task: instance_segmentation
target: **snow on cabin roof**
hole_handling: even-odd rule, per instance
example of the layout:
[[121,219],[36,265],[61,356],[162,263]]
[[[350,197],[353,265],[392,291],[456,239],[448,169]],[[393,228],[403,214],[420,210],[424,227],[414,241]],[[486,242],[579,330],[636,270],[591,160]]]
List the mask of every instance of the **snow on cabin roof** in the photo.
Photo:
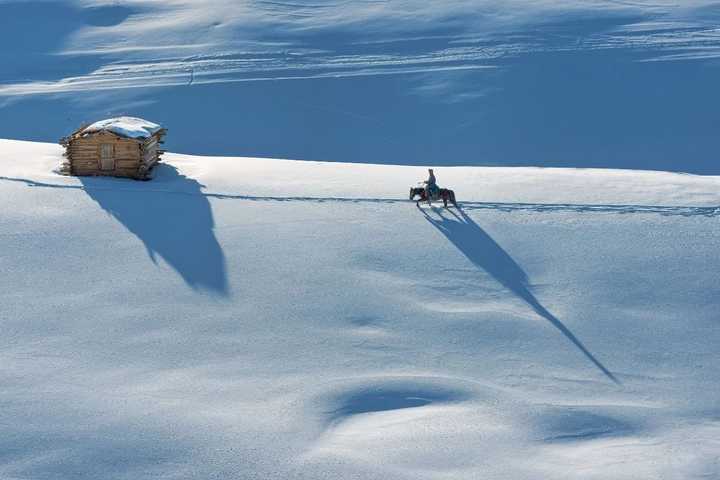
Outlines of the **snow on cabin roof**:
[[96,122],[82,129],[79,134],[83,135],[103,131],[107,131],[123,137],[139,139],[151,136],[161,130],[161,126],[143,119],[134,117],[117,117]]

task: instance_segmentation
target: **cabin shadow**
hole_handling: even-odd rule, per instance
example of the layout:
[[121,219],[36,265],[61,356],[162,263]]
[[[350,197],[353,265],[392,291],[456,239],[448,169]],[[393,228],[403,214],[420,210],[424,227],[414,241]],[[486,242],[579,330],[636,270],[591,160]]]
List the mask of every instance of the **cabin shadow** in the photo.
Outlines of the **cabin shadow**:
[[[86,193],[105,210],[142,241],[151,260],[156,264],[159,256],[180,275],[188,286],[196,290],[206,291],[221,296],[228,296],[228,283],[224,253],[214,234],[214,219],[209,201],[202,193],[202,184],[183,175],[170,165],[160,164],[155,169],[155,180],[145,183],[137,183],[138,188],[124,188],[131,180],[90,177],[80,177]],[[159,191],[156,187],[172,185],[172,191]]]
[[439,213],[437,218],[421,209],[427,221],[440,231],[456,248],[478,268],[485,271],[505,287],[531,307],[537,314],[546,320],[559,331],[582,352],[585,357],[591,362],[606,376],[616,384],[620,383],[616,377],[605,367],[563,323],[542,305],[529,289],[529,280],[527,275],[508,253],[479,226],[461,210],[457,213],[447,210],[452,214],[452,218],[444,215],[441,210],[434,210]]

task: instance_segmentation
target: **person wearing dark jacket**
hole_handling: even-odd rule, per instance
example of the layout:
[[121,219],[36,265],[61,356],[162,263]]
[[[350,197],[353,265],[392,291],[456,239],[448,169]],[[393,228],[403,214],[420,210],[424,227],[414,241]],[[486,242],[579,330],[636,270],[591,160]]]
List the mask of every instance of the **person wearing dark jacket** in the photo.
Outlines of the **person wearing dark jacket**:
[[431,206],[431,201],[434,195],[437,195],[438,190],[439,190],[437,185],[436,180],[433,169],[428,169],[429,175],[428,180],[424,181],[425,186],[425,190],[427,201]]

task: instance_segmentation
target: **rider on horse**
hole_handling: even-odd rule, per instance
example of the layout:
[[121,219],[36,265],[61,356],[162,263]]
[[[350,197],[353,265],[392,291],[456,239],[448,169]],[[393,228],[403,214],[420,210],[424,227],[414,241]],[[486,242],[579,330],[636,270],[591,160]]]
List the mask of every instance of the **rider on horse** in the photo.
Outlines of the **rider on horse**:
[[415,204],[419,207],[421,201],[426,201],[432,207],[432,200],[442,200],[445,207],[447,208],[449,203],[456,207],[458,207],[453,190],[445,188],[440,188],[437,184],[433,169],[428,169],[429,175],[428,180],[421,183],[425,186],[421,186],[411,187],[409,193],[409,199],[415,201],[415,197],[419,197]]
[[428,204],[431,204],[432,198],[437,198],[439,191],[439,187],[437,186],[436,179],[434,174],[433,169],[428,169],[429,176],[427,181],[423,182],[426,186],[425,187],[425,191]]

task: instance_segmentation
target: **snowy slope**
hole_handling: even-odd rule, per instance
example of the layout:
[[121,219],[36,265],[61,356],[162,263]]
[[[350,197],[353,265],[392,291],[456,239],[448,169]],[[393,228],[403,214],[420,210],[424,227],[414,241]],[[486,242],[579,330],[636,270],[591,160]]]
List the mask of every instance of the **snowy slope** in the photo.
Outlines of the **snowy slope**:
[[669,173],[611,170],[465,167],[438,169],[438,181],[456,190],[463,210],[420,209],[405,200],[408,188],[426,173],[419,167],[167,155],[152,182],[65,177],[54,174],[62,150],[56,145],[0,140],[0,261],[2,398],[1,478],[306,478],[419,479],[715,478],[720,476],[719,348],[720,178]]

